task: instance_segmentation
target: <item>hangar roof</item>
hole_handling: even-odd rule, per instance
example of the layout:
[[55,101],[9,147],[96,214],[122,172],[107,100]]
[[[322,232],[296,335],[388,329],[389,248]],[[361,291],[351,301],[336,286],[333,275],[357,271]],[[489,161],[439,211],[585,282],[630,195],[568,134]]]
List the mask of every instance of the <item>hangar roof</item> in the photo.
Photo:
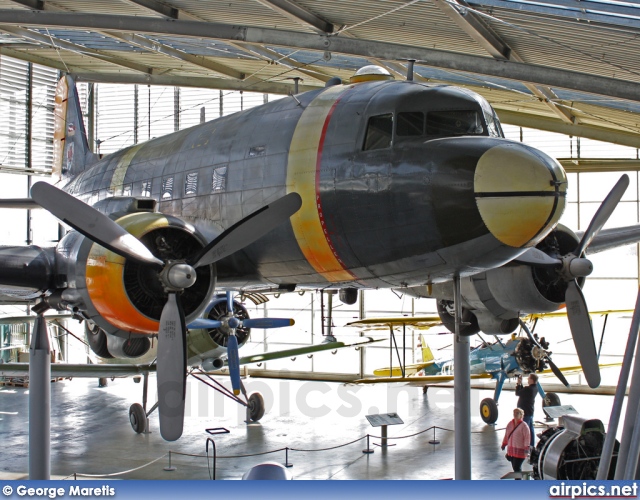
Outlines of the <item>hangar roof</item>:
[[71,73],[83,81],[175,85],[281,93],[291,92],[299,81],[300,91],[323,86],[333,75],[347,80],[358,68],[372,63],[384,66],[397,78],[405,78],[410,60],[415,60],[415,80],[462,85],[483,94],[497,110],[503,122],[611,142],[640,148],[640,4],[613,0],[348,0],[0,0],[0,54],[50,66]]

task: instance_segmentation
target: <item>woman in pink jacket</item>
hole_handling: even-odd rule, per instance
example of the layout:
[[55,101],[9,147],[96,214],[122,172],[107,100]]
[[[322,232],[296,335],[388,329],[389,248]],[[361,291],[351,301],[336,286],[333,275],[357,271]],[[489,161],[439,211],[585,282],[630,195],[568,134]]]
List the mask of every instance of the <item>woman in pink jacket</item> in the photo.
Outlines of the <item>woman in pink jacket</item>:
[[528,425],[523,421],[524,411],[517,407],[513,412],[514,418],[506,427],[501,449],[507,448],[507,455],[511,461],[512,467],[514,472],[520,472],[523,463],[528,454],[530,443],[530,431]]

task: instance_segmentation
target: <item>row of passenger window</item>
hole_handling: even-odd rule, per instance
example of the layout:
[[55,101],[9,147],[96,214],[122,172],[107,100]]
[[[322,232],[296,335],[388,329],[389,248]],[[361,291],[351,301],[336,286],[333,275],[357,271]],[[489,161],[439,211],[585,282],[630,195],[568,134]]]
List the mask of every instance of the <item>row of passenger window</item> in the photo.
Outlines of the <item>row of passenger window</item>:
[[[452,136],[471,135],[487,135],[482,118],[482,114],[474,110],[440,110],[442,111],[418,112],[401,112],[396,114],[395,136],[399,138],[406,137],[431,137],[431,138]],[[389,113],[370,117],[367,126],[363,150],[390,148],[393,142],[394,114]]]
[[[176,190],[175,176],[167,176],[162,179],[160,194],[160,200],[168,200],[182,196],[187,197],[197,195],[199,182],[203,182],[203,177],[199,171],[185,173],[184,181],[184,192],[179,194]],[[225,191],[226,187],[226,177],[228,166],[215,168],[210,178],[210,192],[214,193]],[[140,196],[145,197],[152,197],[152,180],[143,180],[141,184]],[[121,196],[132,196],[133,192],[133,184],[127,184],[122,186]]]

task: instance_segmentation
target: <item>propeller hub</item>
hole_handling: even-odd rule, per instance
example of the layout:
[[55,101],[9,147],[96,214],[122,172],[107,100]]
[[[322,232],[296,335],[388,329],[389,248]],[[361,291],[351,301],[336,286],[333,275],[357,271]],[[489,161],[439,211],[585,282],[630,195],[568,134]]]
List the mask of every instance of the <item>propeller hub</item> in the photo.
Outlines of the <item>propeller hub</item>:
[[241,322],[238,318],[234,317],[230,317],[228,321],[228,326],[233,329],[236,329],[241,326]]
[[190,287],[195,283],[197,277],[195,269],[191,266],[183,262],[169,263],[165,268],[161,274],[161,280],[167,289],[167,291],[180,291]]
[[575,258],[570,261],[568,267],[569,272],[572,277],[576,278],[589,276],[593,271],[593,265],[589,259],[583,258]]

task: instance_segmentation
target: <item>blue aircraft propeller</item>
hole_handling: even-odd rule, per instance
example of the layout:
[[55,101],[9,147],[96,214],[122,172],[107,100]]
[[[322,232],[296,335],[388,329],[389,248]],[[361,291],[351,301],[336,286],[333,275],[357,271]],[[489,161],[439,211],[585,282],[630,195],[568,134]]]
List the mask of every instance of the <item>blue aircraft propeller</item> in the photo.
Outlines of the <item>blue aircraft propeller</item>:
[[227,350],[227,356],[231,381],[234,394],[238,395],[241,389],[239,363],[239,347],[236,332],[237,328],[255,328],[266,329],[286,327],[291,326],[295,323],[293,319],[279,318],[252,318],[241,319],[234,313],[233,294],[231,291],[226,291],[226,298],[228,317],[218,320],[204,318],[200,318],[193,321],[188,325],[188,329],[228,329]]
[[[182,435],[185,403],[186,373],[186,336],[185,317],[179,295],[196,282],[195,268],[212,264],[248,246],[273,229],[288,220],[302,205],[300,194],[290,193],[248,215],[226,230],[195,255],[183,261],[162,260],[153,255],[143,243],[101,212],[56,187],[45,182],[36,182],[31,189],[31,197],[39,205],[89,239],[123,257],[158,269],[158,276],[167,294],[167,301],[162,311],[159,323],[157,372],[158,394],[158,406],[161,436],[170,442],[177,439]],[[237,339],[232,334],[236,346],[229,345],[230,357],[237,361]],[[232,306],[228,309],[233,312],[232,297],[227,297]],[[239,385],[239,369],[235,369]]]

